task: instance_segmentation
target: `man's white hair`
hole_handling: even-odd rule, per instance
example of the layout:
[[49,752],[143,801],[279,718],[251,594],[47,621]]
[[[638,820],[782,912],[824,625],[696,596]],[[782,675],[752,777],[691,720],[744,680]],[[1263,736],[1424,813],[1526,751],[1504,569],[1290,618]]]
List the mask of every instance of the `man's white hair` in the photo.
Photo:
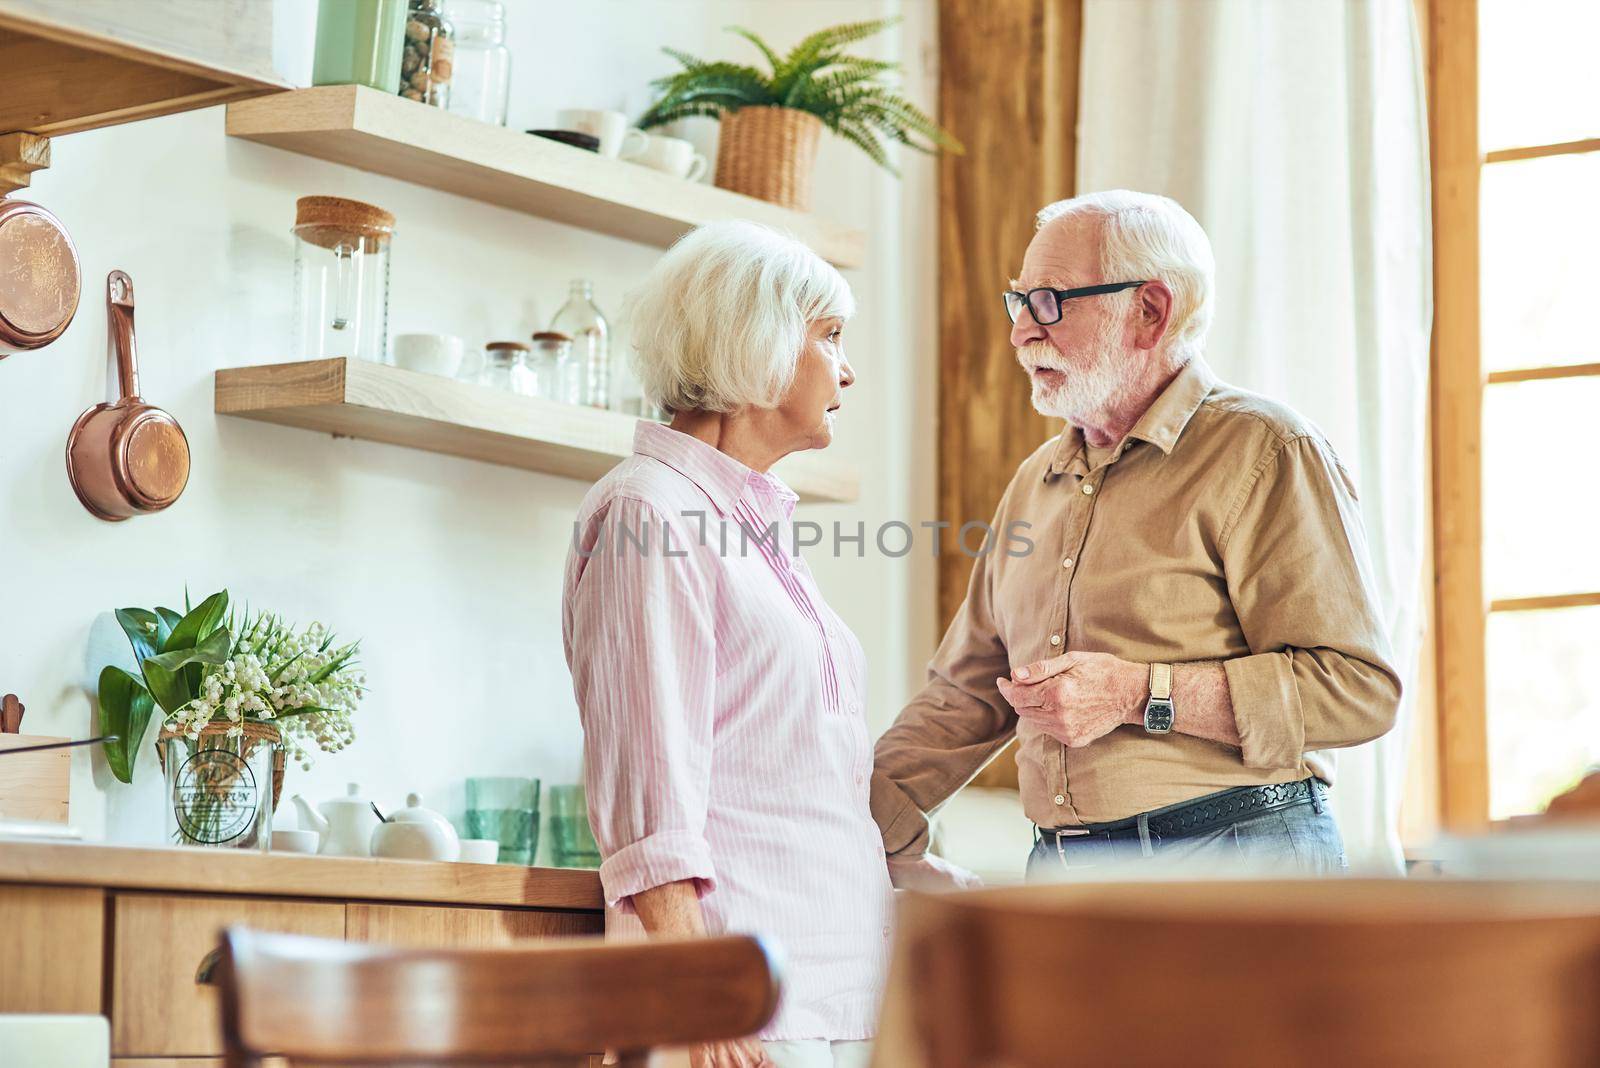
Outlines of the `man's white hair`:
[[791,383],[811,325],[824,318],[847,318],[855,312],[855,299],[840,273],[797,239],[768,227],[743,220],[704,224],[683,237],[658,261],[631,300],[633,364],[646,398],[670,410],[732,412],[747,406],[775,408]]
[[1215,260],[1210,241],[1200,224],[1180,204],[1168,197],[1125,190],[1111,190],[1074,197],[1049,204],[1036,213],[1036,230],[1062,217],[1091,216],[1103,219],[1102,281],[1160,280],[1172,291],[1174,299],[1167,345],[1179,362],[1201,354],[1212,317]]

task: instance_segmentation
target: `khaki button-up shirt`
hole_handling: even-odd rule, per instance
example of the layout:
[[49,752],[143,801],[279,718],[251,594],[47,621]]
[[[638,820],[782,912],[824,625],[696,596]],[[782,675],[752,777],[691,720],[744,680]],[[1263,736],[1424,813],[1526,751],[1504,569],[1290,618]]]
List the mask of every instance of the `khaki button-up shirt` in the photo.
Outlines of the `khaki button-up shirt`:
[[890,854],[925,849],[928,815],[975,775],[1019,730],[1019,720],[994,684],[1016,668],[1071,650],[1102,651],[1139,663],[1223,662],[1241,743],[1238,748],[1182,734],[1183,708],[1177,708],[1177,731],[1163,737],[1126,724],[1083,748],[1071,749],[1024,723],[1017,756],[1023,805],[1029,818],[1047,829],[1116,820],[1235,786],[1281,783],[1314,775],[1331,782],[1332,762],[1315,750],[1354,745],[1382,735],[1394,724],[1400,689],[1374,589],[1353,482],[1318,429],[1280,403],[1219,383],[1198,358],[1171,382],[1122,441],[1090,467],[1081,431],[1071,426],[1022,463],[997,508],[993,550],[976,561],[965,599],[930,665],[928,682],[877,745],[871,805]]

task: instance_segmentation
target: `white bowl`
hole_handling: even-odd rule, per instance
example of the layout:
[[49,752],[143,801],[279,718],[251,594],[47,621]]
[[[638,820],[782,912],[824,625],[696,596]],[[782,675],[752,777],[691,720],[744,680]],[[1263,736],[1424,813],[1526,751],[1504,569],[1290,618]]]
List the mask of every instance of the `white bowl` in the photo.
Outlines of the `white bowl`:
[[464,355],[465,343],[460,337],[441,334],[401,334],[394,337],[394,355],[397,365],[407,369],[447,377],[454,377],[459,369]]
[[319,847],[320,837],[317,832],[309,830],[273,830],[271,841],[271,850],[275,852],[309,854],[315,854]]
[[497,862],[500,843],[494,839],[475,839],[463,838],[460,843],[460,852],[459,861],[468,863],[493,864]]

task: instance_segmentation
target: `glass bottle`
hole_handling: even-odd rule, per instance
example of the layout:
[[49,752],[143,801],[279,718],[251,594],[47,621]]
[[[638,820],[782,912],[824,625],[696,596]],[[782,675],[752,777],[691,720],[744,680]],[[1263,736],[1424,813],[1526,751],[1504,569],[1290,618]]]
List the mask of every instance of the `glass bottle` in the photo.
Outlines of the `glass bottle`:
[[575,403],[603,409],[610,406],[609,328],[608,323],[592,299],[592,283],[580,279],[572,281],[568,300],[558,312],[550,326],[551,331],[565,334],[573,339],[573,358],[579,370],[579,382]]
[[410,0],[404,34],[400,73],[400,95],[408,99],[444,108],[448,105],[454,62],[454,28],[443,14],[443,0]]
[[512,56],[506,45],[505,7],[499,0],[448,0],[445,15],[455,29],[453,70],[450,80],[449,111],[485,122],[504,126],[507,118]]
[[394,215],[380,208],[358,201],[338,197],[312,196],[298,198],[295,226],[295,317],[298,354],[305,359],[352,357],[380,363],[390,362],[387,350],[387,308],[390,248],[394,231]]
[[318,7],[312,85],[361,84],[389,93],[398,92],[400,85],[401,45],[406,23],[407,0],[348,0],[342,3],[323,3]]
[[524,395],[533,395],[532,375],[526,359],[531,347],[526,343],[518,341],[494,341],[485,346],[484,368],[480,380],[480,384]]

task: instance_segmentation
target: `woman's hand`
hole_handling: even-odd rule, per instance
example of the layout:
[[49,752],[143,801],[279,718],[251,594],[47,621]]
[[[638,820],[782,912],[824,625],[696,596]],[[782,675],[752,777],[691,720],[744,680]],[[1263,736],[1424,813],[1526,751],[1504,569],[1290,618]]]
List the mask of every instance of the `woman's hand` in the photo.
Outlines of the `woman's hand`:
[[690,1061],[692,1068],[773,1068],[772,1062],[766,1055],[760,1042],[754,1039],[742,1039],[733,1041],[699,1045],[692,1050]]

